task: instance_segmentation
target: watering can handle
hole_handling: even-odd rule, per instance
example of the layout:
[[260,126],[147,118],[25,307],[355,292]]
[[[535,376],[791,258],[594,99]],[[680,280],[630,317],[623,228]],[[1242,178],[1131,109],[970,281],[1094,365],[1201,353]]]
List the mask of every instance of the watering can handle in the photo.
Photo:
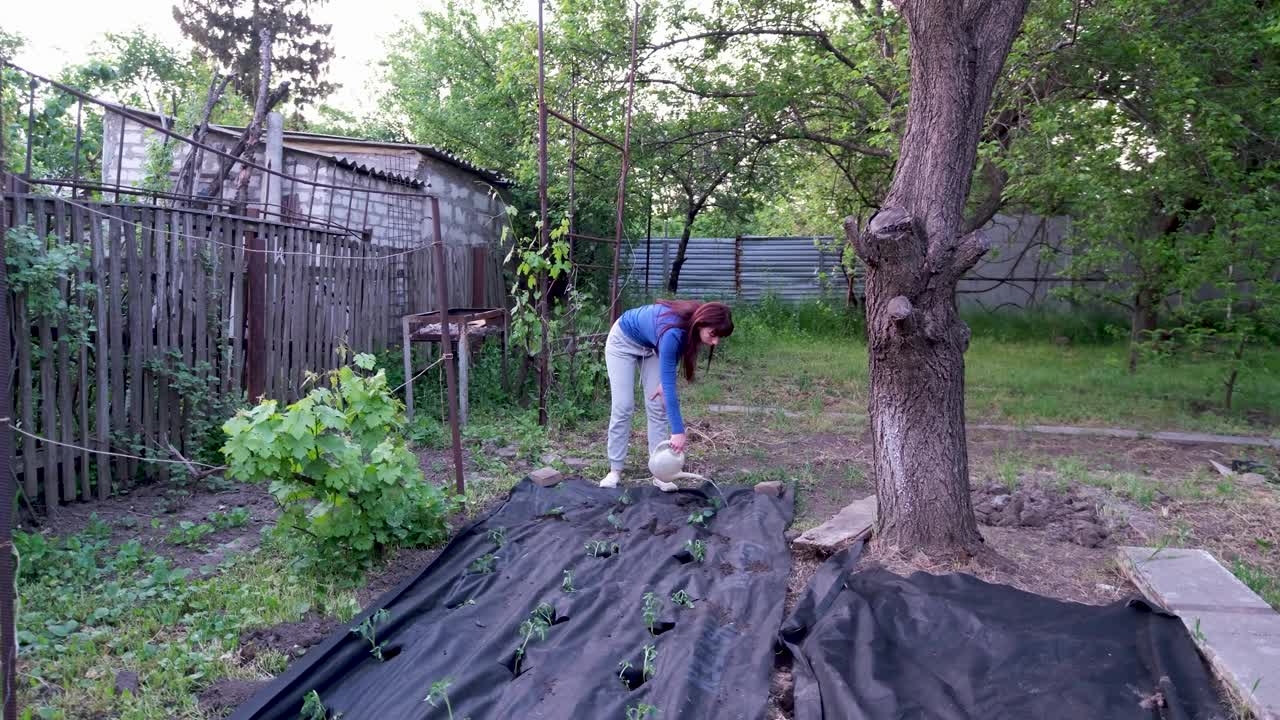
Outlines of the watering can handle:
[[659,452],[665,448],[670,448],[671,444],[670,440],[663,440],[655,447],[654,451],[655,455],[658,451]]

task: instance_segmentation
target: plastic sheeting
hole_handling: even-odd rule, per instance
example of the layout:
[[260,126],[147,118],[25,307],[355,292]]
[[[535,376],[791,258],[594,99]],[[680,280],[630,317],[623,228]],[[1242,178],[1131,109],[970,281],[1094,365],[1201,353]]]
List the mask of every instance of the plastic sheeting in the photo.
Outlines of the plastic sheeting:
[[[345,629],[318,646],[234,714],[236,720],[296,719],[306,694],[315,689],[331,716],[340,711],[344,720],[447,718],[445,708],[424,702],[433,683],[450,679],[449,698],[454,718],[596,718],[625,720],[629,709],[654,706],[662,719],[691,718],[756,719],[764,714],[791,560],[783,534],[793,512],[793,496],[771,497],[743,488],[684,490],[666,495],[650,487],[628,489],[626,505],[619,489],[604,489],[574,479],[546,489],[525,479],[498,510],[462,531],[423,572],[386,596],[348,626],[355,627],[381,607],[389,615],[374,627],[385,660],[372,657],[370,643]],[[689,517],[712,507],[713,498],[724,504],[700,526]],[[684,548],[695,539],[706,546],[700,562]],[[526,621],[537,626],[519,658]],[[652,676],[645,674],[645,646],[653,647]],[[671,600],[679,590],[690,596],[692,609]],[[655,610],[645,617],[645,594]]]
[[918,572],[907,579],[879,569],[852,572],[861,544],[837,554],[821,566],[782,629],[782,638],[793,656],[796,720],[875,720],[891,718],[1081,720],[1111,718],[1160,718],[1190,720],[1229,717],[1219,702],[1209,674],[1181,620],[1139,599],[1101,607],[1058,601],[959,574],[936,576]]

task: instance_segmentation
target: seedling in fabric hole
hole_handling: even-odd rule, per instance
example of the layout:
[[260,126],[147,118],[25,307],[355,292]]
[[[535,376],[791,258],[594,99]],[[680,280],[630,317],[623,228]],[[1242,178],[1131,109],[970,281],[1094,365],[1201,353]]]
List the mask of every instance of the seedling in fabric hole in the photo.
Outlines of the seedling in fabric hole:
[[702,508],[691,513],[688,517],[688,524],[702,527],[706,527],[707,524],[714,516],[716,512],[713,508]]
[[496,560],[498,556],[492,553],[487,553],[472,561],[467,570],[472,574],[488,574],[493,572],[495,568]]
[[351,630],[352,633],[358,635],[371,645],[370,653],[380,661],[384,661],[383,645],[377,642],[376,637],[377,626],[386,622],[390,617],[390,613],[384,609],[380,609],[371,616],[364,619],[361,623]]
[[561,506],[556,506],[543,513],[542,517],[553,518],[563,518],[564,512],[564,508]]
[[642,673],[643,681],[647,681],[653,678],[656,673],[656,659],[657,657],[656,646],[652,644],[644,645],[643,652]]
[[675,605],[685,607],[689,609],[694,609],[694,602],[685,590],[677,590],[671,596],[671,600]]
[[633,689],[627,675],[634,668],[629,660],[624,659],[618,663],[619,668],[618,677],[621,683],[629,689]]
[[623,506],[627,506],[632,505],[633,499],[629,493],[629,490],[624,490],[619,496],[617,502]]
[[648,720],[658,717],[660,710],[655,706],[643,703],[636,706],[631,706],[626,709],[626,720]]
[[687,540],[684,548],[692,557],[696,561],[700,563],[705,560],[706,552],[706,547],[704,541],[697,539]]
[[429,693],[424,701],[429,703],[433,708],[438,707],[442,701],[447,711],[447,716],[448,720],[453,720],[454,717],[448,693],[448,689],[453,683],[452,678],[446,678],[431,684]]
[[550,605],[542,603],[531,613],[531,617],[522,623],[519,630],[522,639],[520,645],[516,650],[512,669],[513,675],[520,675],[520,666],[526,651],[529,642],[535,636],[540,640],[544,640],[547,631],[555,621],[555,609]]
[[586,554],[591,557],[603,558],[607,558],[620,552],[620,547],[617,543],[601,540],[594,540],[586,542],[585,546]]
[[499,548],[503,547],[506,541],[506,527],[499,527],[488,530],[488,538]]
[[569,569],[563,570],[562,591],[566,593],[571,593],[575,591],[574,584],[574,579],[573,572]]
[[342,717],[342,713],[336,713],[330,716],[317,691],[313,689],[304,696],[304,701],[300,713],[300,720],[338,720]]
[[621,518],[612,512],[607,515],[606,520],[614,529],[619,531],[623,529],[623,523]]
[[658,615],[661,608],[660,603],[653,592],[646,592],[643,597],[642,605],[644,622],[650,634],[654,635],[654,627],[657,621]]

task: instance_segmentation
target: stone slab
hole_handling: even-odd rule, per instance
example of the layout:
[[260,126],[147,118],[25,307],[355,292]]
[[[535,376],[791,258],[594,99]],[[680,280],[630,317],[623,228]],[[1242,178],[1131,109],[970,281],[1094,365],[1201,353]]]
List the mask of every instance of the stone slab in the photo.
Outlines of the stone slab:
[[849,504],[828,521],[800,535],[793,543],[797,546],[825,552],[833,552],[842,548],[846,543],[869,537],[877,516],[877,498],[873,495]]
[[551,487],[561,482],[564,476],[560,471],[550,467],[544,467],[530,473],[530,478],[537,484],[542,487]]
[[1147,597],[1180,617],[1210,665],[1231,691],[1260,720],[1280,720],[1280,615],[1225,568],[1209,553],[1200,549],[1121,547],[1119,551],[1120,564],[1133,582]]
[[779,481],[769,481],[760,483],[754,485],[754,492],[758,494],[771,495],[769,496],[781,497],[785,491],[785,486]]

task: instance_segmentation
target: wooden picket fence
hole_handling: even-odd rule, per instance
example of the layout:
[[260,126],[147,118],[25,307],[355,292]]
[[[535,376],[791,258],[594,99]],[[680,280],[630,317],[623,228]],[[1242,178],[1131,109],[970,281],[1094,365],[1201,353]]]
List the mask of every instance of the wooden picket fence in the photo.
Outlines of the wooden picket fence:
[[[184,407],[164,365],[179,365],[200,376],[225,395],[244,398],[247,358],[257,350],[246,343],[246,238],[256,233],[266,251],[266,396],[288,401],[305,391],[306,375],[337,366],[343,346],[355,351],[380,351],[396,336],[399,320],[388,313],[394,277],[415,313],[433,308],[431,285],[436,274],[428,252],[387,251],[347,234],[196,209],[58,199],[52,196],[6,193],[3,198],[9,227],[30,226],[46,251],[61,244],[77,246],[84,261],[70,276],[58,280],[57,294],[73,312],[36,317],[25,293],[11,292],[10,330],[15,341],[14,419],[21,430],[14,469],[29,500],[43,499],[46,509],[62,502],[103,498],[147,473],[168,476],[167,466],[142,467],[139,461],[102,453],[136,454],[140,447],[159,457],[173,457],[170,448],[183,452]],[[449,248],[450,277],[477,277],[450,289],[451,303],[467,304],[471,293],[493,281],[473,266],[469,248]],[[78,333],[71,316],[87,318],[90,327]]]

